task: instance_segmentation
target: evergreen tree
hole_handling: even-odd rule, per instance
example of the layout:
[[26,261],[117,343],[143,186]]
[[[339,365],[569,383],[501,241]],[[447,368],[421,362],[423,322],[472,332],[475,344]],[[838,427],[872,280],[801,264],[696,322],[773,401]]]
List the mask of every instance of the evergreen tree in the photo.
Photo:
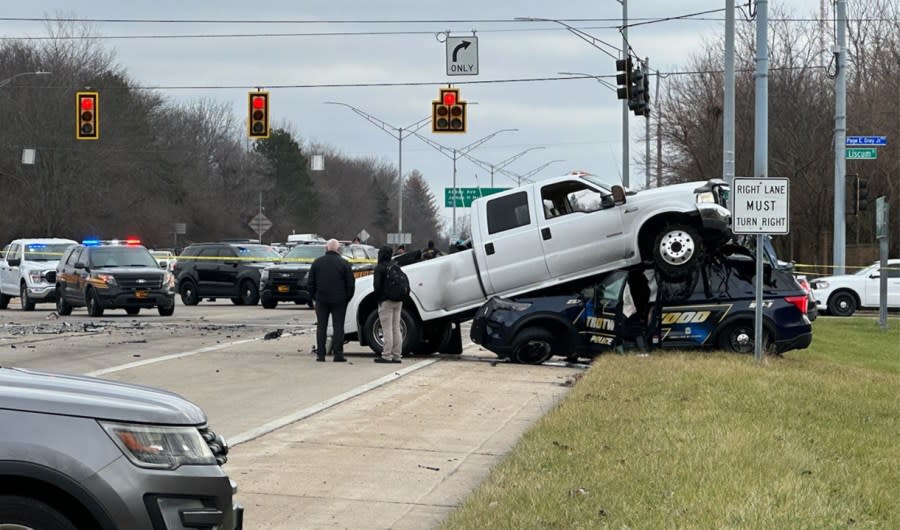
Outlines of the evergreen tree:
[[306,232],[315,216],[318,203],[308,168],[308,160],[302,153],[300,146],[288,131],[281,129],[274,129],[269,138],[256,141],[252,149],[264,157],[271,165],[271,177],[274,187],[271,193],[274,197],[266,202],[275,205],[273,214],[274,234],[279,234],[285,237],[292,230]]

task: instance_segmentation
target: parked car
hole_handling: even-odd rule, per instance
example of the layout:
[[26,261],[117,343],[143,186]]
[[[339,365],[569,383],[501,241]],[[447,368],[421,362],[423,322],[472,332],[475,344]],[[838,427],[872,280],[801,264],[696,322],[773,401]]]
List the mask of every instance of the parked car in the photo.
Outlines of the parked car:
[[[262,306],[268,309],[275,308],[279,302],[313,305],[307,287],[307,275],[313,261],[326,253],[324,241],[298,244],[293,247],[280,263],[271,266],[261,271],[259,288]],[[339,253],[350,262],[354,274],[357,278],[372,274],[377,260],[377,248],[368,245],[358,244],[341,245]]]
[[[592,279],[573,290],[550,290],[537,295],[508,298],[493,298],[478,310],[471,328],[472,341],[513,362],[539,364],[557,355],[573,360],[610,351],[619,346],[623,348],[716,348],[734,352],[754,352],[755,292],[753,282],[755,263],[744,255],[720,260],[709,260],[689,278],[676,282],[641,267],[619,270]],[[812,327],[806,315],[807,295],[790,274],[766,265],[765,269],[764,310],[764,350],[779,353],[808,347],[812,339]],[[636,289],[641,277],[645,278],[643,290]]]
[[[820,310],[835,316],[851,316],[859,307],[874,308],[880,307],[880,264],[877,262],[853,274],[823,277],[815,279],[811,282],[814,295]],[[887,276],[887,308],[900,308],[900,259],[889,259],[888,263]]]
[[133,530],[204,528],[231,530],[242,529],[243,509],[232,499],[236,487],[223,470],[229,449],[224,439],[209,429],[204,411],[175,394],[154,388],[73,375],[0,367],[0,435],[0,529],[26,530],[124,529]]
[[256,243],[230,242],[201,243],[189,245],[177,259],[173,271],[176,278],[177,290],[184,305],[196,305],[204,298],[215,299],[219,297],[227,297],[236,305],[256,305],[259,301],[260,271],[281,260],[281,255],[270,246]]
[[151,254],[158,263],[160,268],[167,270],[171,272],[173,270],[176,257],[172,251],[164,250],[150,250]]
[[52,278],[48,279],[48,274],[55,271],[59,260],[65,250],[78,242],[69,239],[49,238],[15,239],[0,252],[0,309],[5,309],[12,298],[19,297],[22,310],[33,311],[36,303],[51,303],[55,301],[55,287]]
[[159,269],[158,264],[149,251],[136,240],[114,241],[88,240],[68,248],[59,262],[55,274],[56,308],[59,315],[70,315],[75,307],[85,306],[90,316],[101,317],[106,309],[124,309],[128,315],[137,315],[141,310],[156,307],[160,316],[172,316],[175,306],[175,282],[172,273]]

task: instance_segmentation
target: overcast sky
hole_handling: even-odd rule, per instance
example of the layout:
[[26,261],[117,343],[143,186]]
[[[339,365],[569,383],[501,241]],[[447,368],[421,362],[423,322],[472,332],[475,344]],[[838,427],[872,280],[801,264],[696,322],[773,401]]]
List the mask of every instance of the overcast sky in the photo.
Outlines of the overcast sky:
[[[397,165],[398,141],[345,107],[322,104],[326,101],[342,102],[358,108],[394,126],[406,127],[429,115],[440,86],[457,82],[463,100],[478,103],[469,107],[467,135],[433,135],[428,124],[419,132],[450,148],[461,148],[501,129],[519,129],[502,133],[470,152],[473,157],[495,164],[533,146],[545,147],[526,154],[506,168],[521,175],[552,160],[560,160],[532,178],[537,179],[581,168],[613,180],[622,178],[622,102],[595,79],[468,84],[464,82],[559,77],[559,72],[581,72],[602,76],[615,76],[615,59],[552,22],[514,22],[516,16],[562,20],[619,49],[623,41],[617,27],[623,12],[618,0],[524,1],[339,0],[197,1],[157,0],[153,2],[32,0],[26,2],[5,2],[1,17],[53,17],[58,15],[92,19],[239,20],[292,21],[288,23],[142,23],[96,22],[91,25],[100,36],[247,34],[268,34],[260,37],[106,39],[103,45],[115,51],[117,62],[142,86],[174,87],[178,86],[211,87],[199,89],[160,89],[165,96],[184,102],[201,97],[232,103],[235,115],[244,118],[247,86],[268,88],[273,126],[289,127],[304,143],[326,143],[348,156],[376,157]],[[717,42],[724,30],[724,12],[701,15],[705,20],[680,20],[630,27],[628,41],[639,58],[649,57],[651,69],[681,71],[705,43]],[[444,188],[452,186],[452,161],[413,136],[403,142],[403,173],[416,169],[424,174],[438,202],[443,206]],[[653,1],[629,2],[629,17],[635,22],[724,8],[724,1],[695,0]],[[447,76],[444,36],[469,36],[478,36],[479,76]],[[490,173],[461,158],[457,167],[457,187],[490,186]],[[45,23],[3,19],[0,32],[5,37],[46,36]],[[768,6],[787,5],[795,15],[815,15],[818,0],[774,0]],[[631,160],[642,155],[644,119],[631,116]],[[631,187],[643,187],[644,170],[633,161],[630,171]],[[355,85],[381,83],[422,83],[418,86],[308,87],[312,85]],[[509,177],[495,173],[494,187],[515,185]],[[619,52],[598,42],[599,47],[615,56]],[[275,33],[306,34],[277,37]],[[737,24],[747,24],[739,12]],[[458,219],[468,211],[457,209]],[[444,214],[450,228],[450,210]]]

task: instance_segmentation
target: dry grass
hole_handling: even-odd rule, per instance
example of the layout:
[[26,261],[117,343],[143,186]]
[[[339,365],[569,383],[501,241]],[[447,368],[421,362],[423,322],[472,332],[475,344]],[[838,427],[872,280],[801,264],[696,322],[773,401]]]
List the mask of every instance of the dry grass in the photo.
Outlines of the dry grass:
[[761,529],[900,528],[900,320],[894,318],[889,333],[862,319],[819,319],[815,324],[813,347],[756,365],[751,356],[691,353],[666,353],[643,357],[608,355],[598,359],[564,402],[530,431],[489,478],[446,523],[444,528],[633,528],[756,528]]

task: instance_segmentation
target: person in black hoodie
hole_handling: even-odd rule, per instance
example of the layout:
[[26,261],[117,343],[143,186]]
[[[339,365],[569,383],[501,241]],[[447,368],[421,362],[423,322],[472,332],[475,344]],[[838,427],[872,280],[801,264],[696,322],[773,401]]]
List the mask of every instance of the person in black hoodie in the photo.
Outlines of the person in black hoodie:
[[355,289],[355,279],[350,265],[338,252],[340,244],[336,239],[329,239],[326,244],[326,253],[314,261],[308,274],[308,289],[311,297],[314,301],[317,320],[317,361],[325,362],[328,320],[331,316],[333,330],[332,346],[334,362],[346,362],[343,352],[344,336],[344,322],[347,305],[353,296]]
[[401,318],[402,301],[389,300],[385,289],[387,281],[388,267],[400,267],[392,261],[393,250],[391,246],[384,246],[379,249],[378,262],[374,270],[373,284],[375,298],[378,305],[378,314],[383,333],[384,345],[382,353],[373,360],[377,363],[400,363],[402,356],[402,345],[403,339],[400,326]]

